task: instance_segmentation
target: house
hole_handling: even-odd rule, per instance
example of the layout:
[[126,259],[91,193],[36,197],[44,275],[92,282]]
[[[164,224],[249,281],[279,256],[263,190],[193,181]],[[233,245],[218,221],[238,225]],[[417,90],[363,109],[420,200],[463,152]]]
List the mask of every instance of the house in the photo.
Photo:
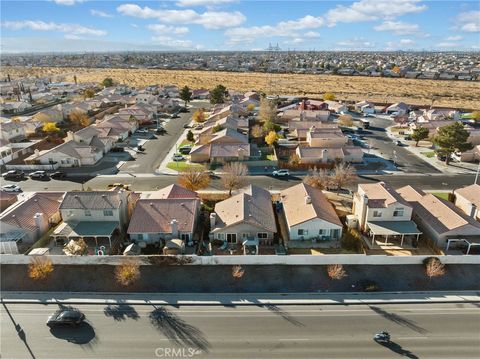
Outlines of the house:
[[372,245],[377,237],[385,237],[385,244],[388,244],[388,238],[401,238],[400,246],[403,246],[403,242],[405,237],[415,236],[417,240],[421,233],[418,229],[414,221],[411,220],[413,211],[413,206],[396,191],[382,182],[377,183],[365,184],[358,184],[358,189],[353,198],[353,204],[352,213],[357,219],[360,230],[368,233],[372,238]]
[[235,161],[244,161],[249,159],[252,157],[259,157],[258,150],[254,146],[248,143],[211,143],[213,144],[198,145],[194,146],[190,152],[190,161],[196,163],[210,162],[211,163],[223,163]]
[[18,198],[16,193],[10,192],[0,191],[0,213],[16,202]]
[[323,130],[339,130],[338,124],[318,121],[291,121],[288,123],[289,127],[289,132],[287,137],[299,139],[297,140],[302,141],[307,141],[307,133],[312,130],[312,127],[318,131]]
[[75,113],[79,113],[83,114],[88,115],[88,112],[92,110],[92,104],[85,101],[81,101],[83,102],[75,102],[65,103],[61,105],[60,105],[64,120],[68,120],[70,116],[70,114]]
[[1,229],[0,238],[1,241],[21,241],[26,244],[32,244],[36,241],[52,227],[61,221],[59,208],[64,194],[63,192],[36,192],[34,195],[10,207],[0,215],[0,225]]
[[346,113],[348,110],[347,105],[341,102],[333,101],[325,100],[327,101],[323,101],[327,104],[328,108],[328,110],[335,113],[340,114]]
[[41,122],[53,122],[58,124],[58,123],[62,122],[64,118],[62,110],[56,106],[54,107],[48,108],[38,112],[34,115],[33,116],[33,120]]
[[157,198],[140,199],[136,202],[132,217],[127,232],[131,240],[136,243],[144,241],[148,244],[160,243],[164,246],[167,240],[180,239],[185,243],[190,243],[195,237],[198,222],[200,213],[200,199],[188,194],[185,196],[191,198],[179,198],[183,196],[177,197],[182,191],[177,188],[174,188],[167,191],[172,195],[165,198],[155,199]]
[[153,112],[146,109],[142,106],[143,107],[136,105],[131,107],[123,108],[119,109],[118,114],[122,119],[128,120],[132,118],[136,119],[140,124],[154,120],[153,119]]
[[404,115],[408,113],[409,107],[408,105],[402,102],[398,102],[400,103],[395,103],[389,106],[385,109],[385,113],[390,115],[394,114],[399,115]]
[[364,100],[359,102],[354,105],[355,110],[361,112],[365,114],[374,114],[375,112],[375,108],[374,104],[368,101]]
[[426,193],[421,190],[411,186],[406,186],[397,190],[400,195],[413,207],[415,221],[425,234],[434,241],[439,248],[444,248],[448,249],[449,243],[453,241],[461,241],[466,243],[470,249],[471,245],[480,244],[480,222],[476,221],[472,216],[466,214],[452,203],[437,197],[434,194]]
[[0,129],[0,139],[11,142],[17,142],[25,139],[26,135],[26,126],[20,122],[11,121],[7,122],[1,124]]
[[210,95],[210,91],[206,89],[196,89],[192,91],[192,99],[197,99],[202,100],[209,99]]
[[111,244],[120,239],[116,234],[122,232],[128,221],[128,206],[129,196],[127,192],[123,190],[117,190],[115,191],[89,191],[67,192],[60,206],[60,211],[63,222],[54,231],[53,236],[57,242],[60,239],[66,241],[72,239],[82,238],[87,239],[94,239],[96,247],[99,247],[103,242],[105,247],[108,243],[110,250],[115,246]]
[[2,104],[2,112],[7,113],[14,114],[23,112],[32,107],[33,106],[29,103],[25,101],[16,101],[14,102],[6,102]]
[[289,247],[291,247],[293,241],[306,240],[319,240],[338,239],[342,237],[343,225],[331,204],[321,190],[318,189],[304,183],[301,183],[283,190],[280,194],[286,221],[288,227],[289,241]]
[[113,115],[98,123],[94,125],[96,128],[105,129],[109,129],[108,136],[113,137],[118,141],[121,140],[123,141],[138,129],[138,122],[134,120],[127,120],[117,115]]
[[361,148],[353,146],[346,146],[339,148],[306,147],[298,146],[296,150],[296,153],[300,159],[300,163],[307,164],[326,163],[338,161],[342,161],[352,163],[359,163],[363,162],[363,152]]
[[254,185],[251,185],[238,194],[216,204],[214,212],[210,216],[211,238],[233,244],[241,243],[245,246],[249,246],[256,247],[258,253],[258,244],[263,244],[272,243],[274,236],[277,231],[270,192]]
[[324,110],[306,110],[288,109],[282,112],[279,116],[279,122],[283,122],[286,123],[292,121],[324,121],[324,122],[328,121],[330,115],[330,111]]
[[475,218],[480,221],[480,185],[475,184],[454,190],[455,198],[455,205],[463,211],[467,215],[471,217]]

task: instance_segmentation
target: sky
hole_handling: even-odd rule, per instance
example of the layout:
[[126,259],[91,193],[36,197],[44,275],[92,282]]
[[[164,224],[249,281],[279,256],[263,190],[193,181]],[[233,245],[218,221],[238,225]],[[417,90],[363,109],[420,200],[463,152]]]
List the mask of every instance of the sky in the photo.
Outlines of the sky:
[[480,1],[363,0],[353,1],[288,1],[196,0],[144,1],[52,0],[23,1],[16,0],[1,0],[1,50],[5,53],[33,52],[150,51],[209,51],[255,51],[268,49],[270,43],[284,50],[346,50],[379,51],[402,50],[480,51]]

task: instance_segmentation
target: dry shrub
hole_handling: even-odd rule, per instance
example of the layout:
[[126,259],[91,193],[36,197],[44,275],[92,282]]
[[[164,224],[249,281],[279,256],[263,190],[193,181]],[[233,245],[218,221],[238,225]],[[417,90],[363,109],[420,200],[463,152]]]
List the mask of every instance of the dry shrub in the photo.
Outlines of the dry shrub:
[[426,274],[430,279],[433,277],[443,276],[445,273],[445,265],[441,263],[440,259],[436,257],[427,257],[423,262],[425,267],[426,273]]
[[232,267],[232,277],[235,279],[241,279],[243,276],[245,272],[245,270],[240,265],[236,265]]
[[115,278],[118,283],[126,287],[131,285],[140,279],[140,270],[138,262],[132,260],[128,260],[119,265],[115,269]]
[[328,265],[327,268],[327,272],[330,279],[335,280],[340,280],[345,277],[348,276],[343,268],[343,265],[339,264],[334,264],[332,265]]
[[44,257],[40,257],[35,256],[32,259],[28,267],[28,274],[31,279],[36,280],[45,280],[52,273],[54,269],[52,261],[49,259]]

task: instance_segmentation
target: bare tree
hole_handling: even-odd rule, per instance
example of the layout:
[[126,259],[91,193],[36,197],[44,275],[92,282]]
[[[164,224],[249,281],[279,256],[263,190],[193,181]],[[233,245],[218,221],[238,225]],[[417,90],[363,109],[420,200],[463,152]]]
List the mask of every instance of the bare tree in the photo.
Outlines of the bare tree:
[[329,175],[327,170],[323,169],[319,169],[315,168],[315,169],[309,171],[309,174],[304,178],[303,182],[313,187],[317,188],[321,190],[328,188],[331,182],[331,178]]
[[276,104],[272,101],[271,101],[266,98],[262,97],[260,101],[260,106],[258,116],[259,119],[264,122],[273,122],[276,118],[277,111]]
[[115,278],[117,282],[123,286],[129,286],[133,284],[140,279],[140,270],[138,262],[133,260],[125,260],[123,263],[115,267]]
[[236,265],[232,267],[232,277],[235,279],[241,279],[243,276],[245,272],[245,270],[240,265]]
[[28,267],[28,274],[31,279],[36,280],[45,280],[52,273],[54,269],[53,264],[51,260],[45,257],[33,256]]
[[193,168],[188,168],[179,175],[177,180],[180,185],[190,190],[195,191],[208,187],[210,183],[210,178],[207,172],[203,171]]
[[443,276],[445,273],[445,267],[438,258],[434,257],[427,257],[429,258],[425,258],[424,262],[423,262],[425,266],[426,274],[429,277],[430,281],[432,277]]
[[70,121],[79,125],[80,126],[84,127],[89,125],[90,121],[87,114],[83,111],[78,109],[75,109],[70,112],[69,116],[68,116]]
[[343,278],[347,275],[341,264],[335,264],[331,265],[328,265],[327,268],[327,273],[330,279],[335,280],[340,280]]
[[335,167],[333,174],[331,178],[332,184],[337,187],[338,190],[342,189],[343,187],[344,186],[352,182],[355,176],[355,172],[353,168],[349,165],[346,165],[346,164],[342,162]]
[[251,131],[251,133],[252,137],[256,138],[260,138],[263,137],[264,133],[264,132],[263,128],[259,125],[254,125]]
[[77,240],[72,240],[64,247],[63,252],[67,255],[73,256],[76,255],[85,255],[87,252],[88,247],[83,238],[81,238]]
[[245,185],[246,181],[246,176],[248,172],[247,166],[240,162],[231,162],[224,166],[224,173],[221,179],[223,185],[225,189],[229,190],[229,197],[232,193],[232,190],[241,188]]

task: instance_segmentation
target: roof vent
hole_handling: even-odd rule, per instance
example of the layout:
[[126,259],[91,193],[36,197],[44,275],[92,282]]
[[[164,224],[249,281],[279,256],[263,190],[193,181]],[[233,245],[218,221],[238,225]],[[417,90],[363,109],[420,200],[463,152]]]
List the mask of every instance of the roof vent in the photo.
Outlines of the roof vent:
[[75,194],[74,197],[74,198],[78,198],[79,196]]
[[100,195],[103,197],[101,198],[105,198],[108,197],[104,194]]
[[151,206],[153,206],[153,203],[151,202],[148,204]]

